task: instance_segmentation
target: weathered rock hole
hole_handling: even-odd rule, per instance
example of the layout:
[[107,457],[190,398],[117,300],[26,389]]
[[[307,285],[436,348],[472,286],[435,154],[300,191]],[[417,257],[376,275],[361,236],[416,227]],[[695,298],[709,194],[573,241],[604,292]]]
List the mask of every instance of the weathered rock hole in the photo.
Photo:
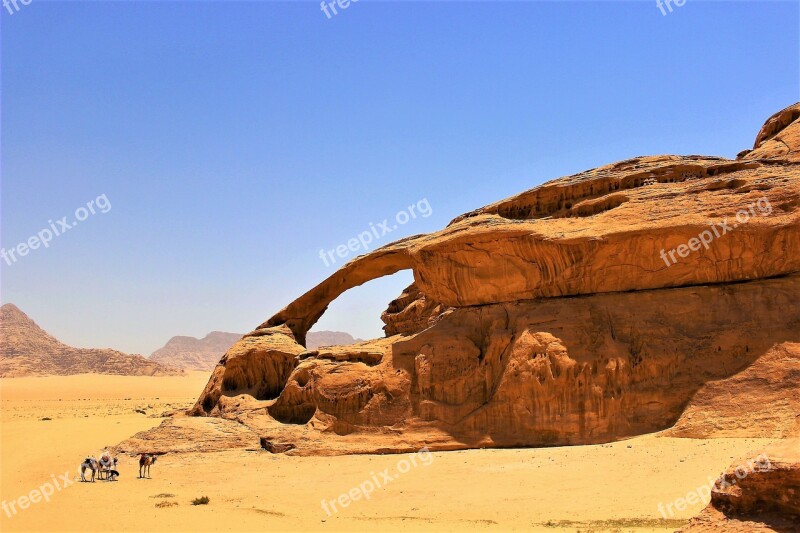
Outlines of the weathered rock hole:
[[296,364],[294,354],[270,350],[252,349],[227,366],[222,378],[221,391],[227,396],[233,396],[241,394],[247,394],[258,400],[271,400],[277,398],[285,386]]
[[[725,189],[737,189],[744,186],[748,183],[746,180],[740,179],[732,179],[730,180],[722,180],[711,183],[706,186],[703,190],[709,191],[713,191]],[[713,177],[714,173],[714,169],[708,169],[708,175]]]
[[588,200],[578,204],[567,214],[568,216],[589,217],[614,209],[629,201],[629,198],[623,194],[614,194],[606,197],[595,200]]
[[310,379],[310,374],[307,369],[303,369],[295,373],[294,378],[295,382],[297,383],[298,387],[302,388],[306,386]]
[[208,413],[213,409],[215,402],[211,397],[207,396],[206,397],[203,401],[202,405],[205,412]]
[[270,415],[278,421],[285,424],[303,425],[308,423],[313,417],[316,411],[316,406],[309,404],[302,404],[291,406],[280,406],[274,405],[267,408]]
[[255,397],[258,400],[272,400],[277,398],[280,396],[281,390],[274,388],[267,387],[263,387],[258,391],[256,392]]
[[238,384],[237,384],[236,380],[230,377],[224,377],[223,379],[222,390],[227,392],[234,391],[238,388]]

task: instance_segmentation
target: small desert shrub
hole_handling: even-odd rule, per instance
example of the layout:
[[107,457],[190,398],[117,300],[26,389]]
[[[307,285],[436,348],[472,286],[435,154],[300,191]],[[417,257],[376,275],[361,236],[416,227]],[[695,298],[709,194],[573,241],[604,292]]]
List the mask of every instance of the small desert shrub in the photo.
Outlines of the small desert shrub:
[[192,505],[204,505],[208,504],[210,500],[207,496],[202,496],[204,497],[197,498],[192,501]]
[[160,493],[158,494],[150,497],[153,498],[171,498],[175,497],[175,495],[170,493]]
[[177,504],[179,503],[172,501],[162,501],[155,504],[155,507],[160,508],[165,508],[175,506],[179,505]]

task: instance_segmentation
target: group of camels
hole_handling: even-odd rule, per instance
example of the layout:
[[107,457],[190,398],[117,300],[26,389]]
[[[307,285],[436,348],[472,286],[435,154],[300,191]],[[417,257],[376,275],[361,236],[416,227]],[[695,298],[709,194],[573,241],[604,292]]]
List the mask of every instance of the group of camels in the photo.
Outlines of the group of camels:
[[[119,474],[116,468],[118,461],[117,457],[112,457],[108,450],[101,453],[99,460],[91,456],[87,457],[80,465],[80,476],[82,482],[93,482],[97,479],[104,479],[108,481],[115,481]],[[139,460],[139,474],[138,478],[150,478],[150,466],[156,462],[157,454],[141,453]],[[87,480],[85,476],[87,470],[91,472],[91,479]]]

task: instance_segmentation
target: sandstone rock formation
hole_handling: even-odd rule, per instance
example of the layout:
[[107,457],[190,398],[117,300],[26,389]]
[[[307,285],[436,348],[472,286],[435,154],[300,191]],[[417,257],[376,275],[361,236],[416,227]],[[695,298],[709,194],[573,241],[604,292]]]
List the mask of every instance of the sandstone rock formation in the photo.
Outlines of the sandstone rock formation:
[[0,377],[17,377],[33,375],[67,375],[87,373],[126,375],[169,375],[180,374],[180,370],[151,361],[140,355],[129,355],[112,349],[90,349],[74,348],[62,343],[48,334],[13,304],[5,304],[0,309]]
[[410,334],[421,331],[434,324],[448,307],[435,301],[422,294],[416,284],[412,283],[401,295],[390,303],[386,310],[382,313],[381,318],[385,325],[383,329],[387,336],[398,334]]
[[[346,453],[497,446],[596,443],[669,428],[678,421],[692,398],[696,407],[720,391],[708,383],[729,378],[748,387],[756,382],[783,411],[769,420],[768,436],[782,436],[800,386],[800,374],[788,367],[797,361],[800,336],[800,173],[800,103],[769,118],[752,149],[735,160],[697,156],[652,156],[635,158],[553,181],[456,218],[440,232],[406,238],[353,260],[237,342],[220,361],[191,413],[229,420],[272,442],[295,444],[294,454]],[[305,347],[307,332],[336,297],[348,289],[402,269],[413,269],[415,282],[383,313],[387,338],[316,350]],[[705,413],[719,421],[720,430],[736,431],[731,410]],[[174,419],[169,424],[187,429],[198,424],[197,419]],[[777,366],[784,370],[763,383],[762,370]],[[696,431],[687,417],[675,431]]]
[[[596,295],[582,298],[549,299],[453,309],[421,333],[314,352],[303,351],[286,326],[257,330],[235,345],[214,373],[194,412],[236,419],[271,439],[298,443],[298,452],[329,450],[334,453],[346,440],[340,436],[358,434],[374,439],[371,445],[352,443],[354,451],[371,451],[380,448],[459,447],[572,444],[603,442],[671,427],[682,413],[687,401],[709,382],[731,376],[756,361],[767,366],[771,358],[800,359],[800,345],[787,343],[775,348],[775,339],[796,339],[800,333],[800,314],[790,312],[800,296],[798,276],[723,286],[707,286]],[[780,376],[787,379],[763,387],[791,413],[800,389],[800,376],[788,366]],[[340,442],[327,444],[308,439],[306,423],[323,435],[339,434]],[[762,416],[775,415],[774,428],[760,428],[774,437],[788,422],[771,410]],[[738,414],[736,404],[725,411],[732,417]]]
[[[151,354],[150,359],[159,363],[187,370],[213,370],[224,353],[238,340],[244,335],[241,334],[215,331],[210,333],[201,339],[188,336],[174,336],[164,346]],[[307,347],[312,350],[322,346],[349,344],[357,341],[349,333],[329,331],[320,331],[307,334]]]
[[[800,255],[790,252],[800,246],[800,228],[796,222],[800,202],[794,158],[800,151],[800,123],[796,120],[786,127],[763,128],[759,148],[735,161],[712,157],[690,156],[656,156],[636,158],[555,180],[513,197],[460,216],[441,232],[407,238],[355,259],[259,327],[287,324],[302,345],[306,332],[335,298],[350,288],[403,269],[413,269],[417,289],[430,301],[454,308],[531,299],[745,281],[800,271]],[[780,141],[786,152],[782,157],[772,149],[759,158],[766,144]],[[684,255],[677,250],[683,245],[701,248]],[[777,116],[795,116],[797,105]],[[701,234],[709,243],[708,247],[698,241]]]

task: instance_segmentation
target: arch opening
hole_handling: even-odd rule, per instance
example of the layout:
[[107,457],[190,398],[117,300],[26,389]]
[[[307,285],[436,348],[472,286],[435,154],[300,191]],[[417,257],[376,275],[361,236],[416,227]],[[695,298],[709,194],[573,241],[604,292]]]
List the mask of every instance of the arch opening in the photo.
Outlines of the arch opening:
[[[391,301],[397,297],[414,280],[411,270],[402,270],[395,273],[371,280],[359,286],[353,287],[332,301],[318,321],[312,327],[306,337],[306,348],[311,349],[325,345],[348,344],[354,341],[385,337],[383,330],[384,324],[380,317]],[[353,340],[346,339],[348,334]],[[346,335],[336,335],[342,332]]]

